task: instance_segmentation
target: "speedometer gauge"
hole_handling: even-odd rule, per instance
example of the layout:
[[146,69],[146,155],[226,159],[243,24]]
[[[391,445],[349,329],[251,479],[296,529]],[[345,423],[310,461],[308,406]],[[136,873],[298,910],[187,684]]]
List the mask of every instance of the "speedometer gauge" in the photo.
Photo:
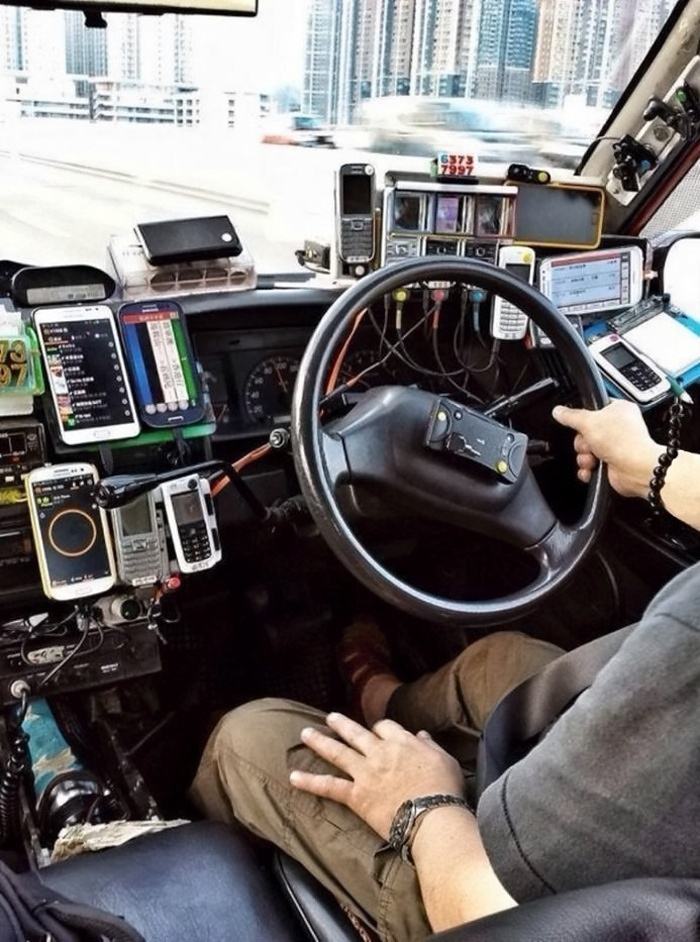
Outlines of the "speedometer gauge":
[[366,374],[353,386],[357,392],[397,382],[394,369],[390,369],[389,364],[377,365],[383,355],[375,349],[358,349],[345,358],[340,374],[339,381],[344,384],[349,382],[361,374]]
[[245,383],[244,394],[245,410],[250,421],[261,424],[271,424],[288,421],[291,411],[291,401],[300,363],[298,358],[285,355],[275,355],[264,359],[252,369]]

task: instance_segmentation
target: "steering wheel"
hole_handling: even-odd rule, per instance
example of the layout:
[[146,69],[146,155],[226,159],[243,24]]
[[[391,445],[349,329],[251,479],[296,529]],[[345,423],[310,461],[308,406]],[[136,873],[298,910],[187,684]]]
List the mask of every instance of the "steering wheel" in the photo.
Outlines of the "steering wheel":
[[[565,361],[585,408],[601,409],[608,401],[600,375],[577,332],[543,294],[505,270],[475,259],[412,259],[368,275],[346,291],[329,309],[313,333],[301,363],[292,406],[292,441],[296,471],[312,518],[335,555],[372,592],[409,614],[441,623],[479,625],[512,620],[541,602],[570,576],[593,545],[605,519],[608,502],[607,476],[600,465],[589,484],[582,516],[574,526],[566,526],[552,513],[526,458],[527,437],[443,396],[412,388],[385,386],[365,392],[348,414],[323,426],[321,419],[323,388],[333,355],[359,313],[403,285],[435,281],[466,283],[502,297],[526,314],[544,330]],[[484,601],[458,601],[426,592],[398,578],[369,553],[350,527],[340,506],[339,491],[348,487],[368,488],[385,505],[408,508],[420,515],[504,540],[528,553],[539,565],[535,581],[506,597]],[[473,446],[484,430],[502,458],[495,463],[505,476],[479,466]],[[475,435],[459,435],[465,427],[475,430]],[[460,445],[455,455],[454,436]]]

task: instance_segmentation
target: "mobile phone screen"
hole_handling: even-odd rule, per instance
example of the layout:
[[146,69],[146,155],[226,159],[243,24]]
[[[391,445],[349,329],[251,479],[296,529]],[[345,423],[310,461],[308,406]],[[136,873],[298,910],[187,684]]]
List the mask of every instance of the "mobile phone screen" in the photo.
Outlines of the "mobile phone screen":
[[342,215],[372,215],[372,178],[365,174],[342,174]]
[[100,512],[93,499],[94,478],[90,473],[58,479],[32,482],[32,493],[39,525],[39,537],[44,549],[49,581],[52,587],[69,586],[107,577],[111,574],[110,564]]
[[126,425],[135,422],[127,379],[119,351],[119,341],[111,315],[103,317],[71,319],[65,316],[57,316],[55,320],[40,318],[37,323],[43,346],[48,376],[54,395],[59,422],[64,431],[77,432]]
[[136,396],[144,421],[152,426],[163,427],[197,421],[202,418],[201,393],[194,361],[179,308],[172,303],[157,303],[127,305],[119,312],[127,358],[131,366]]
[[151,535],[154,529],[154,525],[151,514],[149,498],[145,495],[122,507],[120,512],[121,530],[124,537],[147,537]]

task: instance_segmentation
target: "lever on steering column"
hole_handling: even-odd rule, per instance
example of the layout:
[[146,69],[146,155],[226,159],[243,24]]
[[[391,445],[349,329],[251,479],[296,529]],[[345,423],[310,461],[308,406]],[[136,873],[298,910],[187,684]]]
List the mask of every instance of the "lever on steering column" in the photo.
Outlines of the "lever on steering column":
[[228,472],[228,465],[221,461],[210,461],[191,466],[174,469],[166,472],[129,475],[125,474],[107,477],[98,482],[94,490],[94,497],[98,506],[106,510],[116,509],[130,503],[149,491],[164,483],[175,480],[193,474],[207,474]]

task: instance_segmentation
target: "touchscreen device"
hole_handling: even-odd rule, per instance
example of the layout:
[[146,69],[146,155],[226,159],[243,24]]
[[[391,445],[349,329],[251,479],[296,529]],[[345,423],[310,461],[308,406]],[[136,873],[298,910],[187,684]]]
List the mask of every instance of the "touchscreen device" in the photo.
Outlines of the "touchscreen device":
[[500,196],[488,195],[479,195],[476,201],[476,236],[497,236],[501,234],[504,220],[504,203]]
[[145,424],[154,428],[171,428],[200,422],[204,415],[203,399],[195,362],[182,310],[175,302],[157,301],[150,303],[136,303],[123,306],[118,314],[126,355],[133,381],[140,417]]
[[515,214],[515,241],[534,246],[554,246],[587,249],[596,249],[600,243],[603,221],[604,197],[603,190],[593,187],[553,184],[547,186],[526,184],[519,186]]
[[462,199],[458,196],[454,196],[438,195],[436,201],[435,232],[441,234],[456,234],[460,229]]
[[93,492],[98,479],[96,470],[92,465],[84,463],[70,463],[34,469],[25,479],[25,484],[36,553],[38,560],[44,593],[50,598],[58,600],[72,600],[105,592],[112,588],[115,582],[115,570],[105,513],[94,503]]
[[119,340],[110,307],[100,306],[37,309],[33,315],[46,368],[53,405],[58,421],[60,438],[69,445],[124,439],[138,435],[140,429]]
[[583,315],[617,310],[639,303],[643,292],[643,253],[637,245],[628,247],[569,255],[546,259],[540,267],[540,286],[542,291],[562,313]]
[[421,194],[395,193],[393,204],[393,222],[392,229],[400,231],[419,231],[425,228],[425,196]]

